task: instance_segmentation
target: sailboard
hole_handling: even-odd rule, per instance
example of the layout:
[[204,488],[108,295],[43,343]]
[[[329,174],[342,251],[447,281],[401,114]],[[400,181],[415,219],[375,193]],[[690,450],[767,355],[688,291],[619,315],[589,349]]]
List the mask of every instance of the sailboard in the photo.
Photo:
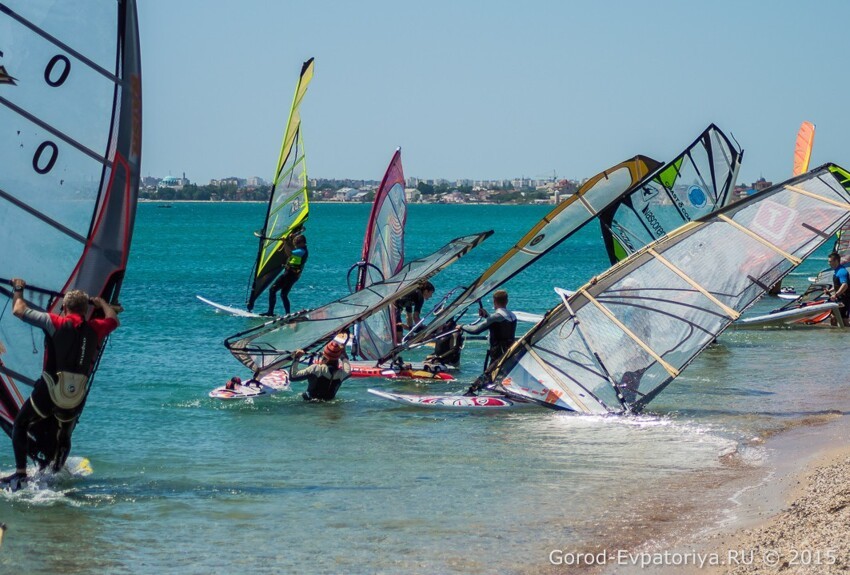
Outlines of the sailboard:
[[616,202],[602,210],[599,217],[605,246],[612,264],[616,263],[642,247],[690,221],[706,215],[730,203],[735,199],[733,192],[743,153],[712,123],[697,139],[672,161],[656,169]]
[[841,319],[839,304],[832,302],[811,302],[811,304],[806,304],[787,309],[779,309],[767,314],[746,318],[742,318],[733,323],[733,327],[740,329],[758,329],[771,327],[800,328],[818,326],[831,326],[831,319],[835,320],[834,325],[840,328],[845,328]]
[[199,295],[195,297],[202,302],[214,308],[219,311],[235,316],[240,317],[259,318],[264,316],[235,307],[217,303]]
[[485,410],[489,411],[509,409],[519,407],[526,407],[531,404],[501,395],[484,395],[474,396],[452,395],[425,395],[393,393],[369,388],[368,393],[381,398],[412,407],[451,410]]
[[289,115],[277,164],[275,170],[263,228],[258,234],[259,247],[252,273],[247,302],[247,311],[252,311],[255,302],[262,292],[271,285],[284,268],[288,257],[287,240],[303,230],[309,211],[306,162],[301,130],[300,105],[313,75],[315,61],[311,58],[303,63]]
[[485,375],[492,385],[508,396],[537,402],[545,406],[585,413],[640,411],[752,304],[825,241],[850,218],[850,183],[847,172],[833,164],[829,164],[774,186],[685,225],[629,256],[548,312],[543,320],[518,340]]
[[225,340],[225,345],[235,357],[254,373],[256,378],[291,362],[291,354],[298,349],[307,351],[314,350],[357,322],[365,319],[415,290],[421,282],[431,277],[476,247],[493,233],[488,231],[454,239],[431,255],[408,262],[399,272],[383,281],[371,284],[367,287],[321,307],[284,316],[250,330],[233,335]]
[[225,400],[237,400],[252,399],[260,397],[272,395],[276,393],[291,391],[289,376],[288,372],[284,370],[277,370],[271,372],[258,380],[250,380],[232,387],[220,386],[212,390],[208,394],[210,398]]
[[[21,276],[27,282],[23,297],[31,308],[60,314],[63,294],[76,288],[117,305],[128,258],[137,203],[142,135],[142,93],[137,14],[135,0],[120,0],[88,6],[83,19],[78,11],[57,3],[20,1],[0,4],[0,159],[0,221],[7,223],[0,230],[0,310],[11,310],[12,291],[8,279]],[[0,383],[0,427],[9,434],[27,393],[42,372],[44,349],[40,332],[8,313],[0,313]],[[56,421],[51,416],[30,427],[30,456],[40,464],[59,468],[69,455],[55,447]],[[102,345],[88,381],[89,391],[103,349]]]
[[[395,151],[376,194],[369,217],[364,239],[361,261],[356,264],[357,274],[356,290],[358,291],[392,276],[399,272],[404,264],[404,231],[406,222],[407,208],[404,186],[405,182],[401,159],[401,148]],[[388,306],[355,325],[353,355],[367,359],[379,359],[398,343],[396,316],[392,307]]]
[[451,374],[441,370],[435,371],[429,369],[424,365],[413,365],[409,367],[406,366],[401,368],[377,366],[370,364],[356,363],[351,363],[351,377],[356,378],[380,378],[384,379],[427,380],[454,381],[455,379]]
[[385,362],[404,350],[433,338],[437,331],[451,318],[458,318],[470,306],[503,284],[559,245],[582,227],[660,164],[650,158],[639,155],[618,164],[591,178],[574,194],[559,204],[526,233],[517,243],[487,269],[452,301],[445,304],[430,320],[381,357],[381,362]]

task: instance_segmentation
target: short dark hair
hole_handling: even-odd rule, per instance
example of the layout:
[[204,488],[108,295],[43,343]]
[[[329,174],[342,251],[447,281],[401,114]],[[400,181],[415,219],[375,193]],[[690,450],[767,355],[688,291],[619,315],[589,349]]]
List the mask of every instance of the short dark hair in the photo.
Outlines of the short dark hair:
[[828,259],[832,259],[835,258],[840,260],[841,257],[839,253],[835,251],[833,251],[828,255]]
[[428,291],[432,293],[436,292],[434,286],[430,281],[426,281],[421,284],[420,289],[423,291]]
[[503,290],[498,290],[493,293],[493,299],[495,303],[503,305],[507,305],[508,301],[508,295],[507,291]]

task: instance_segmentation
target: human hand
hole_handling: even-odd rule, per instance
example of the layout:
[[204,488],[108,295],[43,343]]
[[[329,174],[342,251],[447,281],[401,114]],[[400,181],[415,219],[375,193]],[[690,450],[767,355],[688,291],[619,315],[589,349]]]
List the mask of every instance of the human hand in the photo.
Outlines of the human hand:
[[488,315],[487,311],[483,308],[479,308],[478,313],[479,317],[484,318],[486,318]]
[[108,305],[107,303],[103,298],[99,297],[92,297],[94,298],[90,298],[91,303],[102,309],[103,309]]
[[15,290],[21,290],[25,287],[26,283],[23,279],[19,278],[14,278],[10,280],[10,283]]
[[305,351],[301,349],[299,349],[294,352],[293,351],[292,358],[295,362],[296,361],[305,355]]

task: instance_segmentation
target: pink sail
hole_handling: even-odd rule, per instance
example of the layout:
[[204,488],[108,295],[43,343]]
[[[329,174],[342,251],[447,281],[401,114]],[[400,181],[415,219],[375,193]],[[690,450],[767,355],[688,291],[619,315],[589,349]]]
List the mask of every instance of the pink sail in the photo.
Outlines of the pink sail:
[[[365,235],[357,284],[358,291],[374,283],[380,282],[396,274],[404,266],[404,232],[407,208],[404,188],[405,182],[401,159],[401,152],[398,148],[392,158],[376,195],[369,218]],[[396,321],[394,310],[390,307],[367,319],[359,324],[356,353],[366,359],[379,359],[397,344]]]

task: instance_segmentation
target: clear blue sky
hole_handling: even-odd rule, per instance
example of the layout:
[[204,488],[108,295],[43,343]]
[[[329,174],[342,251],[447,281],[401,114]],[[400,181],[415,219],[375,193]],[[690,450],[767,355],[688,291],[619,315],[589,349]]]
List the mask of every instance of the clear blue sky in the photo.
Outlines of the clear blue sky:
[[812,167],[830,160],[850,167],[850,77],[846,66],[850,43],[844,29],[850,20],[850,1],[833,0],[805,3],[784,0],[758,1],[465,1],[389,2],[379,1],[139,0],[144,90],[143,175],[185,175],[196,183],[233,175],[271,178],[301,62],[315,56],[315,75],[301,109],[309,176],[380,179],[396,146],[402,146],[405,175],[423,178],[479,178],[543,177],[557,171],[558,177],[586,178],[639,152],[666,162],[685,147],[712,121],[736,138],[746,151],[739,181],[749,183],[762,175],[777,182],[790,176],[795,135],[803,119],[817,125]]

